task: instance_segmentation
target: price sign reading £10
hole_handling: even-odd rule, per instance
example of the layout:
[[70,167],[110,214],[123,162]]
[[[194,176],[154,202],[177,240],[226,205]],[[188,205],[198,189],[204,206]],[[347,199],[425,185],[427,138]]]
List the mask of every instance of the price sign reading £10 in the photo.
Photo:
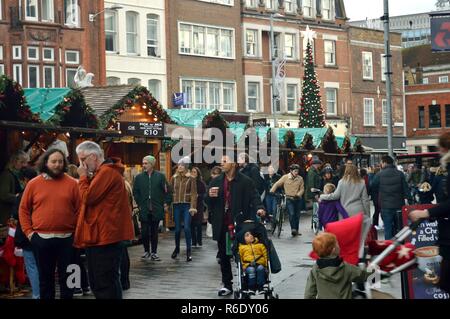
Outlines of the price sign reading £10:
[[152,137],[164,137],[164,123],[158,123],[136,122],[117,122],[117,129],[122,132],[123,135],[135,136]]

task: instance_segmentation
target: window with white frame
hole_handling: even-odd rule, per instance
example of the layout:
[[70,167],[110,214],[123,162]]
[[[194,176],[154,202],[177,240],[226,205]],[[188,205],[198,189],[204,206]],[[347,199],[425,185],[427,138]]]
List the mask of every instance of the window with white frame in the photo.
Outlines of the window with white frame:
[[234,32],[233,30],[207,26],[187,24],[185,23],[179,23],[179,54],[191,54],[212,57],[219,57],[232,58],[234,54]]
[[326,95],[327,111],[327,115],[337,115],[337,89],[335,88],[326,88]]
[[14,46],[12,47],[13,55],[13,59],[16,60],[21,60],[22,58],[22,47],[20,46]]
[[149,91],[155,99],[159,101],[161,96],[161,81],[159,80],[153,79],[148,81],[148,87]]
[[386,81],[386,74],[387,70],[386,65],[386,59],[384,54],[382,54],[380,55],[381,63],[381,79],[382,81]]
[[258,1],[260,0],[246,0],[246,7],[249,8],[256,8],[258,4]]
[[334,20],[334,6],[333,4],[334,0],[322,0],[322,18],[325,20]]
[[54,61],[54,48],[43,48],[43,61],[49,61],[47,62]]
[[64,0],[65,23],[65,24],[72,27],[79,27],[80,25],[80,16],[78,0]]
[[278,6],[277,5],[278,0],[265,0],[266,4],[266,9],[275,11],[276,10]]
[[256,57],[258,54],[258,31],[256,30],[247,29],[246,32],[246,54],[247,56]]
[[336,42],[332,40],[324,40],[325,61],[325,65],[330,66],[335,66],[336,64]]
[[303,9],[302,7],[303,15],[306,17],[315,17],[314,10],[314,1],[316,0],[303,0]]
[[219,49],[220,43],[220,30],[218,29],[208,29],[207,31],[206,40],[207,46],[206,51],[207,49],[206,54],[209,56],[218,56],[220,53],[220,47]]
[[291,34],[287,33],[285,34],[284,35],[284,49],[285,57],[289,59],[294,59],[295,57],[295,34]]
[[127,84],[133,86],[140,86],[141,84],[141,80],[137,78],[130,78],[127,80]]
[[41,0],[41,7],[42,21],[51,22],[55,21],[54,20],[54,0]]
[[423,78],[422,83],[423,84],[429,84],[429,78]]
[[0,60],[3,60],[3,45],[0,45]]
[[37,65],[29,65],[28,68],[28,87],[31,88],[37,88],[40,86],[39,82],[39,66]]
[[235,83],[217,81],[182,79],[181,83],[182,91],[186,95],[187,105],[184,106],[188,108],[199,109],[212,108],[223,111],[236,111],[235,102]]
[[159,15],[150,14],[148,15],[147,16],[147,52],[148,56],[156,57],[160,57],[159,42]]
[[65,58],[66,64],[79,64],[80,62],[80,53],[79,51],[71,50],[66,50],[65,53]]
[[37,47],[29,47],[27,48],[28,56],[28,60],[35,61],[39,60],[39,48]]
[[284,2],[285,12],[290,13],[294,13],[295,11],[295,0],[285,0]]
[[205,28],[200,26],[193,26],[193,53],[199,55],[205,55]]
[[120,78],[116,77],[107,77],[107,85],[110,86],[117,86],[121,84],[121,82]]
[[298,86],[295,84],[287,84],[286,88],[287,92],[286,91],[287,107],[287,112],[295,112],[297,108],[298,101],[297,100],[297,94]]
[[4,69],[4,64],[0,64],[0,75],[4,75],[5,74]]
[[38,20],[38,0],[25,0],[25,14],[26,20]]
[[71,88],[75,87],[75,83],[74,78],[77,72],[77,69],[66,68],[66,86]]
[[20,84],[22,84],[22,65],[20,64],[14,64],[13,67],[13,80]]
[[109,52],[118,52],[118,42],[117,21],[117,12],[113,11],[106,11],[105,14],[105,37],[106,51]]
[[362,52],[363,68],[363,79],[368,80],[373,80],[373,67],[372,52]]
[[46,88],[54,88],[55,86],[55,79],[54,66],[44,66],[43,68],[44,76],[43,74],[44,86]]
[[374,121],[374,99],[372,98],[364,98],[364,126],[374,126],[375,122]]
[[258,82],[248,82],[247,87],[247,110],[250,111],[255,111],[255,112],[259,110],[260,89],[260,83]]
[[130,54],[137,55],[138,53],[138,13],[130,11],[126,12],[126,29],[127,49],[127,53]]
[[439,76],[439,83],[448,83],[448,76]]
[[387,100],[383,99],[382,102],[382,124],[383,126],[387,126],[388,124],[388,119],[387,104]]

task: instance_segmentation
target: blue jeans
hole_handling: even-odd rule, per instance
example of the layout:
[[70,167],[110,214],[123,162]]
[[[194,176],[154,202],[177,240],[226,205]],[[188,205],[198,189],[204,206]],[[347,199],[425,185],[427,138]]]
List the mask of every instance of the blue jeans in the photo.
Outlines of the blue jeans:
[[300,213],[303,203],[302,205],[303,200],[301,199],[297,199],[295,200],[291,199],[287,199],[286,204],[289,216],[289,219],[291,230],[297,230],[298,232],[299,227],[300,217]]
[[176,249],[179,253],[180,249],[181,223],[184,220],[184,230],[187,250],[190,251],[191,249],[191,216],[189,212],[190,204],[184,203],[181,204],[174,204],[173,207],[174,211],[175,231],[175,239]]
[[385,240],[387,240],[392,239],[395,234],[397,233],[398,229],[397,211],[401,209],[381,209],[381,216],[384,224]]
[[277,198],[274,196],[269,194],[267,195],[266,196],[265,201],[266,207],[268,214],[273,215],[276,211],[277,202]]
[[246,268],[245,272],[248,277],[248,288],[250,289],[254,289],[256,288],[261,289],[265,283],[266,281],[266,269],[265,267],[261,265],[257,265],[256,270],[255,267],[249,266]]
[[29,250],[23,249],[23,252],[24,262],[28,278],[29,278],[32,290],[32,298],[35,299],[40,299],[39,275],[39,272],[37,266],[36,260],[34,254],[32,250]]

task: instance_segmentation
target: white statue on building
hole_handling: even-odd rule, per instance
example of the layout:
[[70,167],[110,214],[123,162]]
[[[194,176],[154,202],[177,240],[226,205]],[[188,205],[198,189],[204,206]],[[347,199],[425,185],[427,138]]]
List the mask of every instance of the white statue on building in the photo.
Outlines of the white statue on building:
[[443,10],[450,10],[450,0],[438,0],[436,3],[436,8],[438,11]]
[[93,86],[92,81],[94,77],[94,73],[87,73],[85,69],[80,65],[78,68],[76,73],[74,77],[74,81],[76,88],[92,87]]

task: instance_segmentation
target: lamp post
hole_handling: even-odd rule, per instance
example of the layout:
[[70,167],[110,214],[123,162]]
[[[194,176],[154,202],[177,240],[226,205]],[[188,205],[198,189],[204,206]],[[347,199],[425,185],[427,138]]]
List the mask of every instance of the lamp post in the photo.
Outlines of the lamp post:
[[381,18],[384,22],[384,40],[385,48],[386,70],[385,74],[386,76],[386,91],[387,113],[387,126],[388,148],[389,156],[394,157],[393,148],[393,141],[392,112],[392,84],[391,77],[392,79],[391,60],[392,56],[390,50],[390,40],[389,35],[390,29],[389,22],[390,24],[389,15],[389,0],[384,0],[384,14],[382,18]]
[[105,8],[105,9],[99,12],[95,13],[93,13],[89,14],[89,20],[90,22],[94,22],[96,17],[107,10],[118,10],[123,9],[123,6],[119,5],[113,5],[113,6],[109,8]]
[[271,51],[271,56],[272,78],[272,112],[274,120],[274,127],[275,129],[278,125],[276,113],[277,113],[276,108],[276,100],[279,94],[275,94],[276,69],[275,60],[275,56],[276,54],[278,57],[279,51],[278,53],[279,48],[275,48],[275,40],[273,23],[274,17],[285,17],[279,13],[273,14],[274,13],[270,14],[270,29],[271,43],[270,47]]

